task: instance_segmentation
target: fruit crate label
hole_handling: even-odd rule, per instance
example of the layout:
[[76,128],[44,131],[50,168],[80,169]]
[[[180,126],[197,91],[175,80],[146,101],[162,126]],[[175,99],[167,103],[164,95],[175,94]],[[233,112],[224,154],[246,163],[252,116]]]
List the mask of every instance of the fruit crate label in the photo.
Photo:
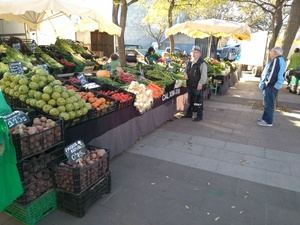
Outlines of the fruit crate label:
[[3,116],[4,119],[7,124],[9,129],[14,127],[20,124],[25,124],[29,122],[30,120],[27,114],[21,111],[15,111],[5,116]]
[[17,49],[15,50],[21,51],[21,47],[20,43],[13,43],[12,46],[12,48]]
[[49,70],[47,64],[42,64],[37,66],[43,69],[48,73],[49,73]]
[[23,74],[24,72],[23,67],[21,62],[11,62],[13,63],[9,63],[9,69],[10,73],[15,74]]
[[84,73],[79,73],[77,76],[77,78],[81,81],[79,82],[83,85],[88,84],[88,82],[84,75]]
[[79,159],[83,157],[87,152],[87,149],[83,141],[81,140],[77,140],[77,141],[71,144],[66,147],[65,147],[64,151],[67,158],[70,162],[75,162]]
[[94,70],[94,66],[85,66],[83,70],[84,73],[92,73]]

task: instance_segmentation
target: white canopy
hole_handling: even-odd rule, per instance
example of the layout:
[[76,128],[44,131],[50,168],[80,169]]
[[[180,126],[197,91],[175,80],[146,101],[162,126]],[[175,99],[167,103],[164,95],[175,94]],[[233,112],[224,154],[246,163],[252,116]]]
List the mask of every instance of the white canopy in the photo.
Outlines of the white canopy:
[[201,20],[189,21],[183,23],[177,24],[166,30],[166,36],[174,35],[178,33],[182,33],[194,38],[205,38],[210,36],[221,37],[231,37],[235,39],[242,40],[250,40],[251,36],[251,32],[250,28],[247,24],[243,23],[238,23],[230,21],[221,20],[215,19],[209,19],[205,20]]
[[[25,23],[32,29],[36,30],[42,22],[56,18],[62,15],[66,15],[68,16],[73,15],[80,16],[81,19],[77,25],[78,30],[82,31],[85,30],[97,29],[108,33],[112,35],[117,35],[119,36],[121,32],[121,28],[119,27],[111,21],[111,16],[106,18],[102,15],[105,13],[108,15],[107,12],[103,12],[99,6],[99,4],[107,5],[107,1],[103,0],[0,0],[0,19],[18,22]],[[93,26],[90,25],[94,22]]]

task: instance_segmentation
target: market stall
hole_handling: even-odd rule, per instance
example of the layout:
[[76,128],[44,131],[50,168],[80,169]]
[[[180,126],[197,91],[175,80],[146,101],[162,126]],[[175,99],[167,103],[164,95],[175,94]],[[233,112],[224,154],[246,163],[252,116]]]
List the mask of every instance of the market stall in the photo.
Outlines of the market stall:
[[[104,194],[110,192],[111,178],[109,167],[109,160],[129,148],[139,139],[159,127],[167,121],[173,118],[176,111],[176,98],[186,93],[184,74],[184,61],[174,56],[171,61],[161,60],[161,62],[153,65],[148,65],[140,62],[135,65],[112,68],[112,63],[99,58],[80,43],[75,41],[57,38],[54,44],[47,46],[40,46],[34,42],[13,38],[0,40],[0,87],[6,100],[14,112],[3,117],[7,124],[6,133],[10,135],[15,151],[15,163],[20,176],[19,186],[23,187],[23,194],[17,193],[15,202],[7,207],[2,207],[9,214],[26,224],[34,224],[46,215],[57,208],[79,217],[84,216],[89,207]],[[233,83],[230,73],[234,71],[233,65],[229,63],[225,64],[207,59],[211,80],[206,89],[208,96],[215,80],[219,80],[223,83],[217,88],[220,94]],[[44,18],[39,10],[46,6],[47,1],[40,1],[39,9],[27,8],[13,14],[5,15],[7,19],[26,14],[26,18],[30,17],[27,10],[36,10],[36,18]],[[77,12],[84,16],[88,12],[93,17],[86,17],[97,21],[98,17],[89,8],[87,12]],[[74,7],[74,12],[65,12],[62,4],[67,1],[59,1],[63,13],[75,13],[77,1],[73,1]],[[7,7],[7,13],[12,13],[13,7]],[[58,6],[52,6],[51,10],[59,10]],[[40,19],[34,23],[38,26]]]
[[[33,0],[24,1],[20,0],[13,1],[0,1],[0,19],[22,23],[24,23],[32,30],[38,30],[44,22],[51,21],[53,19],[65,16],[69,17],[73,16],[77,18],[76,25],[76,30],[81,31],[91,31],[96,30],[106,32],[112,35],[120,35],[122,29],[112,22],[111,22],[109,11],[106,6],[112,6],[110,2],[90,0],[81,1],[75,0],[71,1],[67,0],[60,0],[56,1],[50,0],[40,0],[38,3]],[[103,16],[108,14],[109,16]]]
[[[105,69],[108,62],[100,62],[97,57],[83,47],[80,43],[69,40],[57,39],[55,44],[48,46],[40,46],[15,38],[1,40],[0,48],[1,68],[0,87],[8,103],[14,110],[18,110],[29,117],[28,121],[22,121],[10,130],[13,143],[16,148],[17,167],[19,172],[24,192],[15,202],[7,207],[5,211],[19,220],[27,224],[34,224],[48,213],[58,208],[78,217],[83,216],[90,205],[110,190],[110,176],[108,164],[110,158],[123,152],[139,139],[172,118],[176,110],[175,98],[185,92],[182,69],[173,65],[162,64],[153,66],[138,64],[136,66],[119,68],[116,74]],[[78,184],[74,181],[88,179]],[[98,176],[94,176],[99,170],[103,171]]]
[[222,38],[220,37],[229,37],[238,40],[251,40],[251,32],[250,28],[247,24],[217,19],[206,19],[202,20],[188,21],[174,25],[166,30],[166,36],[174,35],[178,33],[182,33],[191,37],[196,38],[204,38],[209,37],[210,42],[208,46],[208,59],[205,60],[208,64],[208,74],[210,77],[210,86],[213,91],[220,94],[225,94],[230,86],[232,86],[237,82],[238,78],[236,74],[236,66],[229,62],[219,62],[214,59],[210,59],[211,36]]

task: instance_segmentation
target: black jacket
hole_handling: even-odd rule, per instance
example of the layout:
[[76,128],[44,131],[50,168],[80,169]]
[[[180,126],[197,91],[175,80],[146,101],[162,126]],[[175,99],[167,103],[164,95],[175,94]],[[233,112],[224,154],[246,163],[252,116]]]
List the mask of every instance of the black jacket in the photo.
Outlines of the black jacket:
[[197,62],[192,65],[192,63],[193,62],[189,61],[186,68],[186,73],[188,78],[187,83],[187,87],[189,88],[196,89],[201,78],[201,74],[200,67],[202,63],[205,63],[203,59],[201,58],[199,58]]

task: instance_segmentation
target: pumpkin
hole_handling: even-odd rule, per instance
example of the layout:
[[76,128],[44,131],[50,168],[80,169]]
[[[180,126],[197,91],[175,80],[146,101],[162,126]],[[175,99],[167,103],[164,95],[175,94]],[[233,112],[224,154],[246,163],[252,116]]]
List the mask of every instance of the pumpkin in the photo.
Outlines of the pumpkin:
[[96,72],[96,76],[99,77],[105,77],[109,78],[110,76],[110,72],[107,70],[99,70]]

